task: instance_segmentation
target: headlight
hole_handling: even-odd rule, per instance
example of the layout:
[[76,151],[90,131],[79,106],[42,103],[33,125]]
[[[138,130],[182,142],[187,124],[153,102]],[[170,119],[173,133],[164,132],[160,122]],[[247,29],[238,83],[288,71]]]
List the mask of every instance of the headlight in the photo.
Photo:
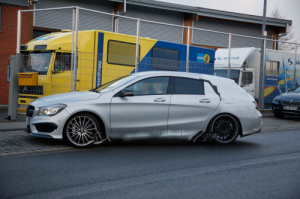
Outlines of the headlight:
[[42,106],[39,110],[38,116],[51,116],[55,115],[60,112],[65,108],[68,106],[63,104],[58,104],[56,105],[52,105],[43,107]]
[[273,102],[278,103],[278,101],[275,97],[273,100]]

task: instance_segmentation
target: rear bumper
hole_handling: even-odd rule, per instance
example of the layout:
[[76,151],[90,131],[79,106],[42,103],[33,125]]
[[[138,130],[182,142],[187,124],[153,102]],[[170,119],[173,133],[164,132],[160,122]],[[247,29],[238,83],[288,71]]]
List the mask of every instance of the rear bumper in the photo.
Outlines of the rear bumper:
[[259,130],[249,134],[243,135],[240,137],[245,137],[250,135],[260,133],[261,131],[261,129],[259,129]]

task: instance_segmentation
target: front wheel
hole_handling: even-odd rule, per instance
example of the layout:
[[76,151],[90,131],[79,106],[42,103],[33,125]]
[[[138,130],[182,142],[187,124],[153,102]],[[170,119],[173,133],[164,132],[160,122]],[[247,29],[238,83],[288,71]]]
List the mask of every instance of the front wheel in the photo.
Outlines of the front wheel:
[[81,113],[76,115],[75,115],[68,120],[65,126],[64,133],[65,133],[65,137],[70,144],[78,148],[86,148],[91,146],[95,143],[97,143],[101,142],[104,138],[104,136],[101,130],[99,123],[96,118],[92,115],[87,113]]
[[274,111],[274,116],[277,118],[282,118],[286,115],[285,114],[281,113],[275,113]]
[[240,132],[240,128],[238,120],[234,117],[228,114],[222,114],[220,115],[215,117],[212,121],[210,125],[210,130],[213,138],[215,142],[222,144],[228,144],[234,142],[237,138]]

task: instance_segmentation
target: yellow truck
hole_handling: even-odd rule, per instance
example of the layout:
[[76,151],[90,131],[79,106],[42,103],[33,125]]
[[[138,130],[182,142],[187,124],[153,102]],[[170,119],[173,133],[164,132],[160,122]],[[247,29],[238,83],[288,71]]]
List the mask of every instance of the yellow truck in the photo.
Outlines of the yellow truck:
[[[65,29],[64,31],[45,35],[37,38],[21,46],[21,63],[19,77],[19,90],[18,113],[25,113],[28,103],[35,99],[45,96],[58,93],[69,92],[74,85],[70,79],[75,77],[71,71],[72,32]],[[135,72],[136,37],[127,35],[98,30],[78,31],[78,54],[75,80],[76,84],[76,91],[91,90],[117,78],[128,75]],[[186,71],[186,54],[187,46],[183,44],[172,43],[153,39],[140,37],[139,42],[139,71],[160,70]],[[213,74],[213,67],[215,52],[214,50],[194,46],[190,46],[189,52],[189,59],[191,63],[195,62],[192,68],[190,65],[190,72],[198,72],[208,74]]]

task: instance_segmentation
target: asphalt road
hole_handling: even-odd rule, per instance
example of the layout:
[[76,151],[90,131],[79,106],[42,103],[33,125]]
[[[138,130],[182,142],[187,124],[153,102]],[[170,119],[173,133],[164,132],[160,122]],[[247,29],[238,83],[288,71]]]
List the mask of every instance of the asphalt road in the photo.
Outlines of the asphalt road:
[[85,150],[75,150],[64,152],[58,152],[2,157],[0,161],[0,198],[99,198],[206,198],[256,198],[270,198],[295,199],[300,198],[300,130],[262,133],[239,139],[232,145],[219,145],[211,144],[193,145],[186,143],[171,143],[129,142],[116,145]]

